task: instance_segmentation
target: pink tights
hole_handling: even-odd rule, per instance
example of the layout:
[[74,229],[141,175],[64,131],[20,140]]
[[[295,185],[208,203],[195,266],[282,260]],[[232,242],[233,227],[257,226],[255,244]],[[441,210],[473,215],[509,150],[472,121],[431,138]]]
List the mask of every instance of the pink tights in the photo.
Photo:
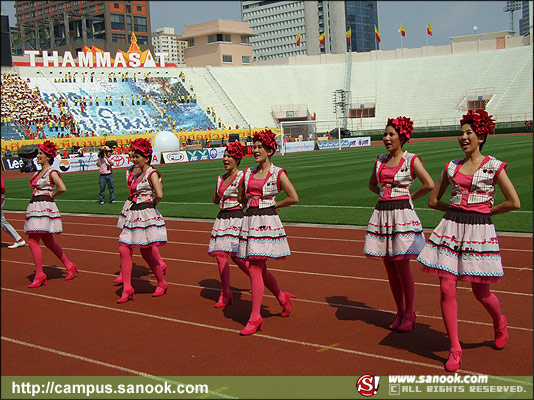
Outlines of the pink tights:
[[[225,298],[228,298],[230,293],[230,267],[228,261],[228,256],[220,254],[216,256],[220,277],[221,279],[222,293]],[[249,269],[246,261],[235,256],[231,256],[232,259],[237,266],[248,276],[250,276]]]
[[[456,280],[440,277],[441,301],[441,309],[446,329],[450,342],[450,351],[457,351],[461,350],[459,339],[458,330],[457,314],[458,308],[456,298]],[[481,303],[492,318],[495,329],[501,324],[502,316],[501,308],[498,298],[490,291],[489,284],[481,283],[471,282],[472,291],[476,299]]]
[[62,248],[54,239],[52,234],[33,233],[29,234],[28,244],[30,248],[34,261],[36,269],[36,276],[41,276],[44,274],[43,269],[43,260],[42,251],[39,243],[41,239],[47,248],[49,248],[63,264],[67,268],[72,266],[73,263],[68,259],[64,252]]
[[266,260],[255,260],[250,261],[249,268],[251,282],[252,296],[252,309],[249,321],[256,321],[261,317],[260,313],[264,292],[264,285],[276,297],[281,305],[285,300],[284,293],[281,291],[275,278],[267,269],[266,264]]
[[[162,271],[162,265],[159,260],[161,260],[157,246],[154,245],[149,247],[141,247],[140,249],[142,257],[148,264],[157,279],[158,284],[165,282]],[[119,245],[119,251],[121,258],[121,269],[123,281],[123,289],[128,290],[132,288],[131,281],[132,270],[133,266],[132,262],[133,248],[125,245]]]
[[398,260],[394,261],[389,259],[384,259],[384,263],[386,268],[390,287],[396,304],[398,315],[403,315],[410,316],[414,315],[414,281],[408,260]]

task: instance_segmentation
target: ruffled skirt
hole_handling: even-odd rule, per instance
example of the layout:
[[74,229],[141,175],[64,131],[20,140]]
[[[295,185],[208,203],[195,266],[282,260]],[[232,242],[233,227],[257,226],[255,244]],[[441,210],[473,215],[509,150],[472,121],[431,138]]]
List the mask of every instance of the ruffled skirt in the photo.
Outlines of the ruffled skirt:
[[126,216],[123,229],[119,237],[119,244],[131,247],[149,247],[155,245],[159,246],[167,244],[167,233],[164,219],[152,203],[141,203],[139,204],[132,204]]
[[116,228],[123,229],[126,216],[130,208],[133,203],[130,199],[127,199],[124,204],[117,222]]
[[391,201],[379,201],[377,204],[368,224],[363,253],[370,258],[386,258],[394,260],[398,260],[415,259],[425,245],[425,239],[421,223],[409,200],[395,200]]
[[234,210],[221,210],[218,215],[215,221],[211,232],[209,245],[208,254],[212,256],[223,255],[236,255],[239,247],[239,235],[241,230],[244,214],[241,209],[236,209]]
[[250,260],[266,260],[267,258],[282,259],[291,254],[285,231],[280,219],[274,207],[263,208],[253,207],[249,207],[244,216],[241,231],[239,237],[239,242],[238,257]]
[[60,213],[52,197],[45,195],[33,196],[27,207],[24,226],[24,232],[28,234],[36,233],[53,234],[62,233],[62,222]]
[[423,271],[432,274],[451,279],[483,283],[497,282],[504,275],[497,235],[490,215],[456,209],[450,209],[445,215],[433,232],[417,260],[423,264]]

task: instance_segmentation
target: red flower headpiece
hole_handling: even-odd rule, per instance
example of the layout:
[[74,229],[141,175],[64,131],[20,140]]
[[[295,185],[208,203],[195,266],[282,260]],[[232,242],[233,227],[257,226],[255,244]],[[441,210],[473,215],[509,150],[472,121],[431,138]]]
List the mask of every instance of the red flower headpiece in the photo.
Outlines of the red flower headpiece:
[[413,131],[413,122],[407,117],[398,117],[394,119],[389,118],[386,124],[392,124],[399,135],[402,135],[406,137],[406,142],[409,142],[411,134]]
[[484,109],[479,109],[475,111],[471,110],[461,118],[460,125],[469,124],[474,126],[476,134],[483,135],[487,135],[493,132],[495,126],[494,121],[491,117]]
[[226,147],[229,154],[229,155],[237,160],[242,160],[245,155],[245,149],[244,145],[240,142],[238,141],[234,141],[236,142],[229,142]]
[[256,132],[255,131],[253,138],[253,142],[260,141],[265,145],[270,147],[274,150],[276,150],[277,146],[275,139],[275,133],[268,129],[265,129],[267,130]]
[[57,153],[57,148],[56,144],[48,140],[47,140],[37,146],[42,150],[42,152],[52,157],[56,157]]
[[145,157],[149,157],[151,156],[152,148],[150,141],[146,139],[142,138],[137,138],[139,139],[136,139],[132,142],[131,147],[134,151],[137,150],[141,152]]

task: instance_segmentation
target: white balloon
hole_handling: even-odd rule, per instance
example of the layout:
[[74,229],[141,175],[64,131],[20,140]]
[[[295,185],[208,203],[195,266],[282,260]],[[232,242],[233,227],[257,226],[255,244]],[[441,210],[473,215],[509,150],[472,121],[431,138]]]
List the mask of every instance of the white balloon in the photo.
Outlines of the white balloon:
[[156,154],[163,152],[178,151],[180,150],[180,142],[176,135],[169,131],[160,131],[153,136],[151,140],[153,151]]

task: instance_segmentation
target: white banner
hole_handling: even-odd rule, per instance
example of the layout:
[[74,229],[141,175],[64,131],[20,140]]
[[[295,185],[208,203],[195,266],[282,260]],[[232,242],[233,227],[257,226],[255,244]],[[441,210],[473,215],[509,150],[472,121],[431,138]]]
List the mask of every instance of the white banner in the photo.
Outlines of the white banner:
[[286,153],[302,152],[313,151],[315,147],[315,142],[313,141],[305,141],[301,142],[289,142],[285,143],[285,149]]
[[209,154],[210,160],[217,159],[221,159],[224,157],[224,153],[226,149],[226,147],[219,147],[217,148],[210,148],[209,150]]
[[[341,140],[341,148],[349,148],[369,146],[371,145],[371,137],[367,136],[365,137],[346,138]],[[317,144],[320,150],[336,149],[339,148],[339,140],[332,140],[330,141],[322,142],[318,142]]]
[[187,162],[188,160],[187,156],[186,151],[175,151],[171,152],[166,152],[162,153],[162,157],[163,161],[165,164],[172,163],[176,163]]

